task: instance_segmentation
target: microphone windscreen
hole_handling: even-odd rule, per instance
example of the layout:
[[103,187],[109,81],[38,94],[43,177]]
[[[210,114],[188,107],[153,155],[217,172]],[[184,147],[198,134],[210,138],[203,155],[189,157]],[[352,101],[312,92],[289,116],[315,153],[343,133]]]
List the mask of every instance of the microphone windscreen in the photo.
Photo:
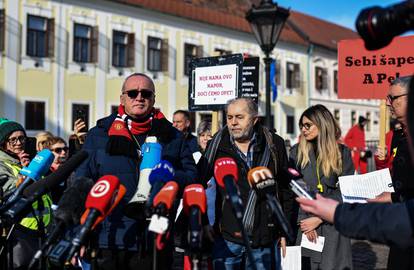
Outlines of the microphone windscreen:
[[24,190],[23,195],[28,198],[36,194],[41,195],[51,191],[55,187],[67,179],[70,175],[81,163],[87,159],[88,155],[87,151],[80,151],[73,156],[60,166],[55,172],[41,180],[36,182],[29,186]]
[[169,181],[171,182],[166,183],[162,189],[160,191],[155,197],[153,202],[153,206],[155,207],[161,203],[165,204],[167,209],[171,209],[172,206],[176,197],[179,187],[177,183],[173,181]]
[[299,171],[295,169],[290,167],[290,168],[285,169],[285,173],[287,174],[289,178],[295,180],[302,179],[303,177],[303,176]]
[[38,180],[46,174],[54,160],[54,154],[48,149],[43,149],[43,150],[36,154],[36,155],[31,161],[27,167],[23,167],[20,171],[19,173],[22,175],[37,181]]
[[111,207],[113,202],[114,196],[119,188],[120,184],[118,177],[111,175],[105,175],[100,178],[91,189],[87,197],[85,204],[85,209],[90,209],[92,208],[98,210],[103,217]]
[[255,189],[258,193],[258,195],[261,195],[267,193],[273,194],[276,190],[275,188],[276,182],[271,172],[268,168],[263,166],[260,166],[250,169],[248,173],[248,181],[251,187]]
[[172,180],[175,174],[175,172],[171,163],[165,160],[161,160],[152,170],[149,176],[149,181],[152,186],[157,182],[161,182],[165,183]]
[[150,136],[146,138],[146,142],[142,145],[141,150],[142,148],[142,160],[140,166],[140,170],[147,169],[151,169],[160,162],[161,159],[162,145],[156,142],[156,137]]
[[93,180],[89,178],[85,177],[79,177],[74,180],[72,185],[66,189],[59,201],[57,210],[53,213],[56,220],[60,220],[64,222],[68,226],[79,224],[81,215],[84,211],[85,202],[88,194],[94,184]]
[[202,185],[200,184],[192,184],[187,186],[184,190],[183,197],[183,207],[186,214],[188,215],[189,211],[192,206],[194,206],[198,207],[203,215],[206,211],[207,205],[207,201],[205,191]]
[[216,160],[214,170],[214,175],[218,185],[224,188],[224,177],[227,176],[231,176],[236,182],[238,179],[238,170],[237,165],[233,158],[225,157],[224,158],[220,158]]

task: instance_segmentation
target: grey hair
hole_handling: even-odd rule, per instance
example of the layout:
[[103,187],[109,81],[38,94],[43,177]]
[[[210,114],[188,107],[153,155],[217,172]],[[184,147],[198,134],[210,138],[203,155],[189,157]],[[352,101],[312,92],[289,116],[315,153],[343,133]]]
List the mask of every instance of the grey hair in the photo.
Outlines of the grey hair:
[[258,106],[253,99],[244,97],[240,98],[238,98],[232,99],[227,102],[226,109],[225,109],[227,114],[228,108],[228,106],[231,105],[240,100],[244,100],[246,102],[249,115],[253,117],[257,117],[258,115]]
[[411,80],[412,80],[414,76],[410,75],[412,76],[408,76],[400,77],[396,78],[391,84],[391,86],[399,85],[403,88],[407,90],[409,89],[409,85]]
[[211,123],[208,121],[204,120],[200,122],[197,128],[197,134],[198,136],[202,134],[203,133],[207,132],[211,132]]
[[130,79],[132,77],[138,76],[146,78],[152,85],[154,92],[155,90],[155,86],[153,81],[152,78],[151,78],[147,75],[143,73],[138,72],[134,72],[136,73],[133,73],[127,76],[124,80],[122,85],[121,92],[123,92],[127,89],[125,89],[125,85],[128,79]]

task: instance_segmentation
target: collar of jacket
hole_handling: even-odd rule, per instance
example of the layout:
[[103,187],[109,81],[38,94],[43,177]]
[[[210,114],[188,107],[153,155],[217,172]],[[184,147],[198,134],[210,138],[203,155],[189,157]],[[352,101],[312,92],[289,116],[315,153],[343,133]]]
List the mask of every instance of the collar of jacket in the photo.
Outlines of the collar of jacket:
[[20,166],[20,161],[6,152],[2,150],[0,150],[0,160],[7,163],[11,165],[16,165]]
[[[179,131],[173,127],[172,123],[165,118],[160,119],[156,119],[152,120],[152,125],[151,129],[148,133],[148,136],[156,136],[161,143],[168,143],[172,140],[180,136],[181,136]],[[116,112],[106,117],[101,119],[97,121],[97,127],[102,128],[107,132],[111,126],[116,117]]]

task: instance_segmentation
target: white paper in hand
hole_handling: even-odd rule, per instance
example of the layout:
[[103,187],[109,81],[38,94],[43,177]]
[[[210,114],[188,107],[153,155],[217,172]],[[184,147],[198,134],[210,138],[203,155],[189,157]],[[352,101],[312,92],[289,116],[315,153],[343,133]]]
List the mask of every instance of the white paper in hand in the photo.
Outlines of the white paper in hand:
[[168,228],[168,226],[169,222],[167,218],[161,216],[161,217],[155,214],[151,217],[151,221],[148,228],[151,231],[156,233],[161,234],[165,233]]
[[301,247],[302,247],[316,251],[321,252],[322,252],[324,245],[325,237],[321,236],[318,236],[316,243],[309,241],[305,234],[302,234],[302,236]]

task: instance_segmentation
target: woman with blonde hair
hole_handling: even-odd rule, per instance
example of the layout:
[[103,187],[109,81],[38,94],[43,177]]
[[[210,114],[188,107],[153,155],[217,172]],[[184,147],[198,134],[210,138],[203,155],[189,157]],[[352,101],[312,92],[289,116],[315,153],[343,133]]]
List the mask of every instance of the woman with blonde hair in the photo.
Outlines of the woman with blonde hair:
[[[330,111],[324,106],[319,104],[311,107],[304,111],[299,120],[299,127],[301,132],[299,143],[292,147],[290,154],[290,162],[295,165],[303,175],[303,179],[311,193],[319,193],[326,197],[341,201],[341,192],[339,187],[338,178],[340,176],[354,174],[354,168],[350,151],[346,146],[338,143],[341,133],[339,126]],[[325,222],[321,219],[299,210],[298,221],[299,231],[298,229],[297,245],[301,243],[303,237],[312,242],[316,242],[320,240],[320,236],[325,238],[322,252],[314,251],[306,248],[302,248],[302,269],[334,269],[339,270],[348,269],[352,269],[352,257],[350,240],[340,235],[336,230],[332,224]]]
[[55,136],[50,132],[46,131],[42,131],[38,133],[37,133],[35,137],[36,139],[36,148],[37,152],[38,152],[46,148],[47,149],[48,149],[50,145],[50,140]]

